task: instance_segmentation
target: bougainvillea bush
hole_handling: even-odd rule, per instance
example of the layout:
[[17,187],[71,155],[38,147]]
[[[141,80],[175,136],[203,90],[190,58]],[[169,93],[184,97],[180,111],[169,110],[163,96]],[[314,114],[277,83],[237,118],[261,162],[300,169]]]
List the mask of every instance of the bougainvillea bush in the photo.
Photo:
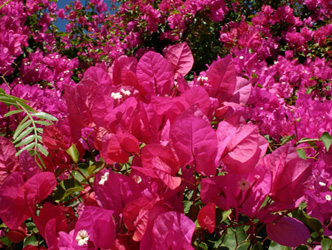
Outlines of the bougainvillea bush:
[[[332,249],[332,143],[331,62],[332,5],[329,1],[285,1],[161,0],[124,0],[115,4],[116,13],[111,15],[104,0],[74,1],[61,10],[53,0],[0,0],[0,231],[0,248],[7,249],[267,249]],[[66,32],[60,31],[56,25],[58,18],[67,20]]]

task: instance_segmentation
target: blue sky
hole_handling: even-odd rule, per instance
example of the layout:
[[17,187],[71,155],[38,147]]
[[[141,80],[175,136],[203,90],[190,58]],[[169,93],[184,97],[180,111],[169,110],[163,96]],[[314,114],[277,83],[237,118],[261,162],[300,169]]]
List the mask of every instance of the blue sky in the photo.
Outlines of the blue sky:
[[[68,22],[65,19],[63,20],[59,18],[58,17],[57,23],[56,21],[57,26],[60,30],[65,32],[65,26]],[[66,8],[64,7],[73,1],[67,0],[58,0],[57,4],[58,6],[58,8]],[[111,6],[110,0],[104,0],[104,1],[108,6],[109,9]],[[83,6],[85,4],[86,0],[80,0]]]

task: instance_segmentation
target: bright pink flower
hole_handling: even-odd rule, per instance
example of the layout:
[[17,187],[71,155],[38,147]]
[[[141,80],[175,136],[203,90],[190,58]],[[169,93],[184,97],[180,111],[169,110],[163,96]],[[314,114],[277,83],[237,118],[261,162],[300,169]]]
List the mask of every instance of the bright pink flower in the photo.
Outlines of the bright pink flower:
[[16,229],[20,226],[23,221],[29,217],[29,216],[23,211],[27,209],[26,206],[21,206],[17,201],[18,194],[24,184],[24,182],[22,174],[18,172],[14,172],[7,177],[5,181],[0,188],[0,217],[7,227],[11,229]]
[[171,211],[159,215],[154,221],[152,230],[151,234],[153,249],[172,249],[177,250],[188,249],[194,249],[191,245],[192,238],[195,228],[195,223],[183,214]]
[[230,99],[234,92],[236,87],[236,72],[231,57],[227,57],[214,62],[208,70],[206,74],[207,80],[209,84],[214,88],[210,96],[214,97],[218,99],[220,104]]
[[15,155],[16,154],[16,150],[14,146],[10,140],[6,138],[1,136],[0,139],[0,186],[3,184],[7,177],[8,176],[18,168],[19,164],[18,159]]
[[270,239],[282,245],[290,247],[296,247],[302,244],[305,244],[310,237],[310,233],[307,227],[300,221],[294,218],[288,217],[282,217],[272,222],[266,224],[266,232]]
[[171,46],[169,46],[165,52],[165,57],[172,65],[173,66],[175,75],[174,74],[175,79],[180,74],[184,76],[190,71],[194,63],[194,59],[191,51],[190,48],[186,42],[182,43],[179,43],[175,45]]
[[192,107],[178,116],[171,127],[170,136],[172,144],[179,158],[182,167],[185,167],[186,165],[195,166],[195,170],[199,173],[205,175],[215,175],[217,166],[216,162],[217,150],[217,135],[201,111],[194,106]]
[[263,157],[266,151],[268,144],[267,140],[259,134],[255,125],[249,124],[244,124],[239,114],[235,114],[224,121],[219,123],[217,131],[219,149],[218,152],[218,157],[221,156],[221,160],[226,166],[229,171],[240,174],[248,173],[254,169],[254,168],[259,162]]
[[216,211],[216,207],[214,203],[209,203],[205,206],[199,211],[197,219],[199,224],[202,228],[207,229],[210,234],[214,232],[215,228],[215,221]]
[[125,205],[130,202],[136,199],[140,196],[140,189],[133,179],[124,175],[112,172],[113,171],[104,170],[95,175],[94,187],[97,203],[102,207],[114,211],[114,216],[118,216],[122,211]]
[[310,162],[299,158],[299,157],[294,147],[289,143],[274,151],[273,153],[269,155],[264,158],[264,162],[267,168],[269,168],[272,174],[271,190],[270,197],[276,201],[281,202],[287,204],[293,204],[297,206],[303,197],[306,187],[309,183],[311,173]]
[[111,248],[114,242],[116,235],[116,226],[113,217],[113,211],[97,207],[91,206],[87,206],[84,210],[82,214],[79,218],[76,224],[72,242],[72,246],[76,249],[82,249],[101,248],[107,249]]
[[[151,177],[160,179],[166,186],[173,190],[181,185],[181,178],[175,176],[179,170],[180,164],[175,154],[172,149],[168,146],[164,146],[160,144],[149,144],[144,147],[142,151],[142,156],[141,154],[143,169],[139,168],[135,168],[136,170],[141,172]],[[143,171],[146,169],[150,171],[147,172]]]
[[138,78],[140,83],[148,95],[151,96],[159,94],[162,95],[168,94],[174,84],[174,77],[173,68],[171,64],[161,55],[155,52],[151,51],[144,54],[138,62],[137,67],[136,74]]
[[42,172],[35,175],[28,180],[27,181],[20,190],[17,197],[17,202],[21,207],[21,209],[24,209],[26,214],[30,216],[34,215],[37,209],[36,204],[40,202],[52,193],[53,189],[56,187],[57,183],[54,173],[50,172]]

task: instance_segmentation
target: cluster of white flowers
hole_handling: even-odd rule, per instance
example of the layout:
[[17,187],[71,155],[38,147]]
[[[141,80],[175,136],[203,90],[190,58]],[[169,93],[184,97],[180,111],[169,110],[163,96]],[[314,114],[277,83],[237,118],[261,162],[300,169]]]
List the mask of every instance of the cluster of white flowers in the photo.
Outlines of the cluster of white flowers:
[[119,99],[120,99],[124,96],[122,95],[128,96],[132,93],[128,90],[121,89],[121,91],[120,89],[121,93],[119,92],[113,92],[111,93],[111,97],[116,100]]
[[208,81],[208,77],[203,76],[199,76],[197,79],[197,81]]

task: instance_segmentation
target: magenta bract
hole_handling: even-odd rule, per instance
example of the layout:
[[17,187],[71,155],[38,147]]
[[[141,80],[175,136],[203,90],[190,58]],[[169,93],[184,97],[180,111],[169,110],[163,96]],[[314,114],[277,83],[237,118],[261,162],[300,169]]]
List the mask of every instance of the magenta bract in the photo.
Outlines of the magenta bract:
[[272,174],[271,192],[270,195],[274,200],[279,201],[286,204],[295,204],[304,194],[305,188],[309,183],[311,171],[310,162],[299,158],[299,157],[294,147],[289,143],[274,151],[273,153],[264,159],[264,163],[270,170]]
[[207,121],[203,119],[204,115],[202,115],[201,111],[197,109],[194,106],[178,116],[171,127],[170,136],[173,146],[179,158],[181,164],[184,168],[186,165],[195,166],[197,172],[204,175],[214,175],[216,172],[217,140],[217,136],[215,132]]
[[161,55],[155,52],[150,51],[143,55],[139,61],[137,67],[136,74],[139,80],[139,81],[143,88],[149,96],[157,95],[158,94],[163,95],[168,94],[174,84],[174,77],[173,68],[171,64]]
[[290,247],[296,247],[302,244],[306,243],[310,236],[310,233],[307,227],[300,221],[294,218],[286,217],[282,217],[271,223],[266,223],[266,231],[268,236],[274,241],[282,245]]
[[7,177],[10,173],[14,172],[19,165],[18,159],[19,158],[15,157],[16,151],[16,150],[14,146],[10,140],[6,138],[1,136],[0,139],[0,185],[2,185]]
[[168,47],[165,54],[165,58],[171,63],[174,69],[174,75],[175,79],[180,74],[184,76],[190,71],[194,63],[194,59],[190,48],[186,42],[182,42],[184,43],[179,43],[175,45],[171,46]]

